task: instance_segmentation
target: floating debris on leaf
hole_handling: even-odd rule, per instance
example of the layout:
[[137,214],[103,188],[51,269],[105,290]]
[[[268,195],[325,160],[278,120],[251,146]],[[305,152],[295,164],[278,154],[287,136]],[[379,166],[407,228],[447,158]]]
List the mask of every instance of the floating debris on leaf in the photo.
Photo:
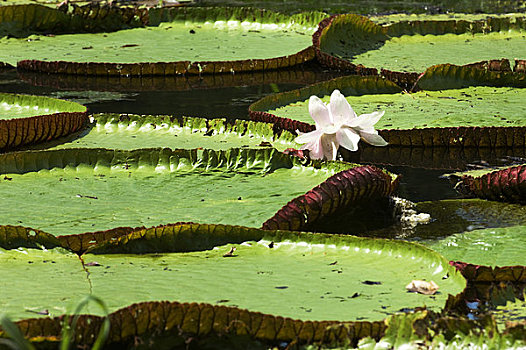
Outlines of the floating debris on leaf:
[[439,288],[439,287],[434,281],[412,280],[406,287],[409,293],[410,292],[414,292],[427,295],[432,295],[436,293]]
[[222,256],[225,257],[234,257],[237,256],[233,253],[237,250],[236,249],[235,247],[231,247],[229,251]]

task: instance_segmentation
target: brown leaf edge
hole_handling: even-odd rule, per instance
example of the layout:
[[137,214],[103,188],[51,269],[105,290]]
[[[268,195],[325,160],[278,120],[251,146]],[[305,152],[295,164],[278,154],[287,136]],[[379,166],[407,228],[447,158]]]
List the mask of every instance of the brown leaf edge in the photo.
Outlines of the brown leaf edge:
[[17,69],[24,71],[35,71],[43,73],[66,74],[71,74],[93,76],[162,76],[185,75],[228,74],[235,74],[239,72],[268,71],[296,66],[310,61],[314,59],[314,51],[312,47],[308,47],[295,54],[267,59],[257,59],[222,61],[198,61],[194,62],[188,61],[165,62],[121,63],[114,63],[92,62],[85,63],[62,61],[22,60],[17,63]]
[[206,75],[188,75],[183,78],[178,76],[146,76],[142,77],[108,76],[64,75],[50,75],[27,71],[17,71],[18,77],[22,80],[34,86],[44,86],[62,90],[75,90],[84,89],[102,91],[113,91],[117,89],[121,91],[150,91],[154,90],[173,91],[185,91],[207,89],[223,87],[264,85],[274,83],[291,83],[308,85],[324,79],[324,74],[295,66],[285,70],[259,71],[232,74]]
[[84,128],[88,122],[90,122],[86,112],[65,112],[46,115],[35,116],[26,118],[8,119],[0,120],[0,152],[11,150],[21,146],[39,143],[48,141],[71,134]]
[[[165,343],[168,338],[172,344],[198,337],[203,338],[213,336],[242,336],[272,344],[283,342],[297,344],[336,344],[340,343],[356,345],[359,339],[369,336],[379,341],[387,326],[383,321],[370,322],[304,321],[254,312],[239,308],[206,304],[169,302],[145,302],[131,305],[109,314],[110,332],[105,347],[110,348],[117,346],[121,348],[128,348],[139,343],[155,345],[155,340],[158,339]],[[57,343],[60,341],[63,322],[68,319],[68,315],[54,318],[43,318],[22,320],[16,323],[23,335],[35,344]],[[76,326],[74,343],[78,346],[88,346],[92,345],[103,322],[103,317],[88,315],[81,315]]]
[[9,64],[4,62],[0,62],[0,73],[3,69],[4,70],[14,69],[16,67],[13,67],[13,66]]
[[259,240],[264,237],[265,231],[260,229],[233,225],[211,224],[204,224],[188,222],[179,222],[179,223],[163,225],[147,228],[141,227],[133,229],[129,228],[120,228],[117,232],[105,231],[75,235],[71,235],[60,241],[68,245],[69,249],[82,247],[77,252],[81,253],[88,252],[92,254],[117,253],[130,253],[135,254],[167,252],[181,252],[200,251],[214,248],[214,247],[230,243],[238,244],[248,241]]
[[485,283],[504,282],[522,283],[526,282],[526,266],[515,266],[493,267],[481,265],[477,265],[459,261],[450,261],[450,264],[459,270],[468,282],[481,282]]
[[473,196],[484,199],[514,203],[526,204],[526,165],[519,165],[493,171],[485,174],[481,176],[463,175],[455,187],[463,194]]
[[[65,235],[54,237],[50,235],[62,247],[81,255],[87,252],[94,254],[111,253],[129,253],[136,254],[170,252],[185,252],[210,249],[217,246],[229,243],[240,243],[250,240],[260,240],[264,235],[266,231],[240,226],[216,224],[204,224],[189,222],[177,222],[177,223],[148,227],[120,227],[102,231],[90,232],[79,234]],[[24,237],[27,241],[32,242],[32,237],[23,236],[18,240],[24,244]],[[32,229],[17,227],[21,232]],[[4,246],[4,242],[0,235],[0,246]],[[16,247],[12,243],[9,247]]]
[[[77,62],[61,61],[22,60],[17,63],[17,70],[22,71],[34,71],[44,73],[115,77],[122,76],[157,76],[227,74],[260,71],[270,71],[300,65],[315,59],[314,47],[310,46],[294,54],[266,59],[254,59],[223,61],[197,61],[153,62],[131,63],[91,62],[83,63]],[[252,18],[257,14],[278,17],[279,13],[273,11],[244,8],[240,9],[216,8],[193,8],[185,7],[177,8],[149,9],[135,7],[131,10],[143,25],[155,25],[163,19],[187,18],[187,12],[196,12],[196,16],[202,16],[208,12],[213,12],[212,16],[220,16],[227,19],[233,15],[229,11]],[[73,13],[83,18],[87,17],[93,20],[99,16],[106,16],[113,11],[125,11],[116,15],[126,23],[130,8],[114,9],[92,4],[74,8]],[[320,12],[305,15],[314,18],[321,18]]]
[[380,169],[373,166],[362,166],[340,172],[332,176],[325,181],[308,192],[290,201],[271,218],[262,224],[262,228],[266,230],[289,230],[293,231],[306,229],[310,225],[324,217],[334,213],[338,210],[353,204],[357,204],[362,200],[382,197],[386,197],[393,193],[398,186],[399,178],[394,179],[388,174]]
[[465,87],[481,85],[490,86],[499,86],[526,87],[526,60],[522,60],[516,59],[512,70],[509,59],[496,59],[494,60],[482,61],[460,66],[451,64],[442,64],[431,66],[419,77],[414,90],[433,90],[456,89]]

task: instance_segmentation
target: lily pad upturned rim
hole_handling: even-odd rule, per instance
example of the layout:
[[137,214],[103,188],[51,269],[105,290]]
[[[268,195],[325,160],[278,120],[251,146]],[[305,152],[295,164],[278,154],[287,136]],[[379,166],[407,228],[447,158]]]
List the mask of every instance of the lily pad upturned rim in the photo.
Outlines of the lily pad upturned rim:
[[[323,36],[325,36],[328,29],[334,21],[344,15],[333,15],[327,18],[326,18],[320,22],[317,30],[313,35],[312,39],[316,57],[319,63],[327,67],[349,72],[353,74],[364,75],[378,75],[378,69],[366,67],[360,64],[358,65],[352,63],[347,60],[339,58],[323,51],[321,48],[321,41]],[[374,23],[366,17],[353,14],[345,15],[346,16],[350,16],[361,21],[368,21]]]
[[130,91],[134,92],[141,91],[186,91],[241,86],[252,86],[276,83],[280,84],[287,83],[308,85],[323,79],[323,75],[308,69],[301,65],[284,69],[265,71],[239,72],[235,74],[196,75],[176,76],[145,76],[141,77],[109,76],[98,76],[59,74],[48,75],[48,74],[30,71],[18,71],[17,74],[20,79],[34,86],[52,87],[59,90],[78,90],[115,91]]
[[256,134],[262,137],[267,137],[275,141],[280,141],[290,143],[294,141],[295,136],[287,131],[276,129],[273,124],[248,120],[238,119],[233,120],[224,118],[212,118],[165,115],[147,115],[108,113],[99,113],[91,115],[93,124],[106,124],[110,123],[115,125],[124,124],[132,124],[137,127],[151,124],[160,125],[177,126],[183,128],[188,128],[202,131],[207,134],[237,133],[239,136]]
[[[313,45],[315,49],[317,60],[324,66],[350,72],[354,74],[367,75],[378,75],[378,69],[373,67],[366,67],[361,64],[356,65],[347,60],[332,55],[326,52],[322,48],[322,41],[325,40],[330,30],[330,27],[340,22],[352,22],[363,30],[363,34],[372,36],[382,40],[386,40],[391,37],[397,37],[403,35],[424,34],[434,34],[436,35],[450,33],[457,34],[468,32],[473,33],[483,33],[504,30],[508,30],[512,28],[522,29],[526,29],[526,16],[514,18],[506,17],[489,17],[485,19],[472,21],[454,19],[452,20],[442,20],[404,21],[383,26],[376,23],[364,16],[353,14],[335,14],[321,21],[317,30],[313,36]],[[402,72],[393,72],[383,69],[381,71],[382,75],[394,77],[399,75],[406,78],[411,77],[414,79],[418,77],[419,72],[404,73]]]
[[86,107],[70,101],[61,100],[48,97],[40,96],[0,93],[0,100],[6,99],[12,101],[20,99],[35,101],[44,101],[44,105],[48,103],[70,106],[72,109],[83,110],[74,112],[62,112],[23,118],[4,119],[0,120],[0,152],[15,149],[20,146],[29,145],[51,140],[68,135],[81,129],[86,126],[89,120]]
[[351,205],[359,205],[361,200],[386,197],[394,193],[399,183],[399,177],[393,177],[380,169],[373,166],[362,166],[342,171],[332,176],[305,194],[290,201],[271,218],[262,224],[262,228],[266,230],[280,229],[287,230],[301,230],[306,229],[320,219],[335,213],[340,210]]
[[488,170],[486,174],[475,175],[468,172],[455,174],[453,178],[459,178],[456,187],[462,193],[484,199],[524,204],[526,203],[526,165],[518,165],[492,170]]
[[[391,146],[414,147],[462,147],[493,148],[503,147],[507,148],[522,147],[526,146],[526,127],[462,127],[429,127],[414,129],[380,129],[379,133]],[[277,116],[265,111],[288,104],[306,100],[312,95],[330,95],[334,89],[340,89],[344,95],[358,95],[370,93],[397,93],[403,91],[401,87],[390,80],[379,76],[369,76],[349,75],[313,84],[303,88],[266,96],[249,106],[249,116],[253,120],[273,123],[279,128],[293,132],[297,130],[303,132],[309,132],[315,129],[315,125]],[[439,79],[443,77],[450,89],[459,88],[454,79],[464,79],[468,77],[473,81],[466,86],[493,85],[488,82],[488,76],[507,77],[506,72],[494,72],[489,70],[488,66],[491,62],[486,61],[486,68],[478,68],[484,65],[484,60],[473,67],[469,66],[439,65],[428,68],[426,79]],[[526,81],[526,74],[521,73],[513,74],[512,78],[520,82]],[[503,81],[496,86],[508,86]],[[352,93],[348,93],[346,89],[351,89]],[[372,146],[363,145],[367,148]]]
[[451,261],[450,264],[456,268],[469,282],[480,282],[484,283],[493,282],[505,282],[522,283],[526,282],[526,266],[517,265],[513,266],[494,267],[474,264],[458,261]]
[[[196,61],[152,62],[133,63],[89,62],[85,63],[64,61],[23,60],[17,62],[17,69],[22,70],[58,74],[73,74],[93,76],[160,76],[183,75],[232,74],[240,72],[268,71],[296,66],[314,60],[315,55],[313,46],[309,46],[294,54],[266,59],[251,59],[220,61]],[[286,15],[270,10],[239,8],[209,8],[187,7],[152,9],[148,10],[147,24],[151,26],[170,19],[180,19],[189,20],[186,16],[186,11],[195,11],[198,18],[207,12],[228,11],[233,11],[236,15],[240,14],[254,18],[257,14],[269,17],[282,17]],[[287,16],[292,21],[303,16],[312,16],[316,23],[326,15],[320,12],[311,12],[295,15]],[[225,19],[231,19],[229,15],[224,15]],[[135,11],[142,11],[146,9],[135,9]],[[182,16],[176,13],[183,12]]]
[[[17,37],[23,37],[30,34],[47,33],[58,34],[76,32],[96,32],[113,31],[125,27],[135,27],[142,26],[148,23],[148,9],[125,6],[110,6],[97,3],[90,3],[83,5],[69,4],[60,8],[34,3],[28,4],[15,4],[0,6],[0,34],[8,34]],[[4,22],[8,25],[3,26]]]

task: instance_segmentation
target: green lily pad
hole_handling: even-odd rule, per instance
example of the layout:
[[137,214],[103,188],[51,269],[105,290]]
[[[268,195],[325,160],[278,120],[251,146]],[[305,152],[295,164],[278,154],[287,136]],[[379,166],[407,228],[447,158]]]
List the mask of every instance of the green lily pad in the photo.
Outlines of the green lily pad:
[[0,120],[7,120],[19,118],[25,118],[43,115],[68,112],[73,113],[77,113],[86,112],[86,107],[73,102],[46,97],[40,96],[13,94],[0,93]]
[[38,96],[23,95],[0,93],[0,151],[15,148],[24,145],[33,144],[50,140],[67,135],[80,129],[87,123],[86,107],[73,102]]
[[326,96],[330,96],[334,89],[339,89],[346,96],[365,96],[375,94],[379,94],[380,97],[388,94],[395,94],[403,91],[400,87],[391,81],[377,77],[345,76],[294,90],[271,95],[265,97],[253,103],[249,108],[250,117],[254,120],[272,122],[281,128],[292,131],[300,130],[306,132],[314,129],[313,121],[308,112],[308,100],[311,95]]
[[15,319],[30,318],[41,316],[52,316],[61,315],[67,312],[71,312],[79,301],[86,295],[90,294],[90,287],[86,277],[86,273],[78,256],[61,248],[47,250],[18,248],[19,249],[6,250],[0,249],[0,271],[3,277],[2,288],[2,298],[0,305],[2,312]]
[[378,25],[366,18],[355,15],[340,15],[323,22],[315,36],[314,44],[319,49],[322,62],[330,66],[347,63],[349,67],[359,65],[396,71],[411,72],[422,72],[429,66],[444,63],[462,65],[478,61],[504,57],[510,59],[526,57],[526,50],[523,44],[526,35],[524,31],[526,22],[524,16],[500,17],[489,17],[473,22],[470,17],[445,20],[424,19],[411,22],[399,22],[385,26]]
[[299,146],[292,141],[296,136],[286,130],[277,135],[271,124],[239,120],[230,123],[223,119],[209,119],[195,117],[151,116],[106,114],[92,115],[92,122],[89,127],[76,135],[63,139],[56,140],[51,144],[38,145],[39,148],[45,148],[57,144],[54,148],[58,149],[69,148],[88,148],[135,149],[139,146],[143,148],[168,147],[174,149],[178,148],[193,149],[198,147],[219,150],[226,150],[230,148],[253,147],[273,147],[280,150]]
[[[454,275],[442,280],[447,273],[454,273],[446,261],[431,257],[432,253],[422,251],[416,246],[403,245],[398,248],[394,242],[389,242],[338,238],[332,239],[325,237],[321,240],[304,235],[299,237],[282,237],[293,242],[282,241],[277,237],[268,237],[263,241],[246,244],[221,246],[211,251],[156,256],[84,255],[84,262],[96,262],[102,266],[89,268],[93,293],[102,297],[112,310],[130,303],[164,298],[186,302],[202,302],[240,307],[255,311],[305,320],[379,320],[392,313],[407,307],[422,305],[432,308],[440,308],[449,294],[459,293],[464,287],[463,281]],[[436,279],[441,287],[441,294],[435,298],[407,293],[404,286],[413,279]],[[138,280],[144,281],[141,285],[124,292],[126,286]],[[237,248],[232,257],[223,257],[233,247]],[[412,251],[405,258],[404,250]],[[274,241],[272,250],[268,245]]]
[[438,241],[423,243],[440,253],[450,260],[467,262],[472,264],[490,266],[494,267],[499,266],[503,266],[526,265],[526,258],[522,249],[525,238],[526,227],[522,226],[511,226],[513,227],[495,228],[490,228],[454,234]]
[[[318,185],[343,170],[350,171],[355,165],[341,162],[315,163],[309,166],[300,165],[300,159],[268,149],[231,149],[227,151],[151,149],[124,151],[100,149],[67,149],[51,151],[32,151],[7,154],[0,157],[0,170],[6,207],[2,217],[2,224],[23,225],[58,235],[109,229],[120,226],[145,226],[186,221],[233,224],[259,227],[292,199],[297,200],[283,217],[272,219],[275,224],[293,222],[296,230],[360,198],[389,195],[395,186],[392,176],[370,167],[357,168],[354,172],[345,172],[318,189]],[[303,199],[308,190],[309,195]]]
[[[465,288],[465,279],[440,255],[417,244],[405,242],[320,234],[308,234],[287,232],[257,231],[255,235],[264,235],[261,240],[218,246],[210,250],[176,253],[159,253],[151,255],[83,254],[82,259],[86,272],[82,270],[78,260],[73,260],[70,265],[76,265],[79,270],[77,274],[93,294],[103,299],[111,311],[135,302],[165,300],[184,302],[199,302],[244,308],[253,311],[303,320],[380,320],[393,313],[424,305],[431,309],[441,310],[449,294],[457,294]],[[436,280],[441,292],[432,296],[408,293],[404,286],[413,279]],[[19,279],[33,280],[33,273],[20,274],[21,269],[28,269],[27,260],[42,253],[37,250],[27,250],[19,264],[10,267],[11,273],[20,275]],[[207,239],[213,232],[193,231],[194,239]],[[9,315],[18,319],[27,315],[19,309]],[[21,293],[17,284],[11,284],[11,294]],[[53,303],[41,289],[39,297]],[[142,240],[143,245],[149,244],[147,238]],[[61,288],[68,290],[61,282]],[[94,314],[98,310],[88,310]],[[129,289],[130,283],[136,285]],[[44,279],[45,273],[39,273]]]
[[[401,92],[396,94],[370,94],[358,96],[347,96],[346,98],[357,114],[369,113],[375,110],[384,110],[385,114],[375,126],[379,129],[393,129],[398,130],[419,128],[473,126],[483,127],[498,126],[526,126],[526,120],[521,113],[522,107],[522,102],[526,97],[526,90],[508,87],[493,87],[479,86],[470,88],[436,91],[421,91],[410,94]],[[313,121],[308,111],[308,99],[291,103],[283,107],[267,111],[279,117],[289,118],[312,124]],[[322,99],[325,103],[329,103],[329,95],[324,95]]]
[[24,38],[0,38],[1,52],[11,52],[12,55],[0,56],[0,60],[9,63],[17,62],[20,69],[60,73],[98,75],[161,75],[215,73],[227,73],[274,69],[292,66],[314,59],[314,53],[311,47],[311,36],[320,20],[327,16],[322,13],[306,13],[289,16],[270,11],[228,8],[174,8],[168,9],[149,10],[148,27],[128,29],[105,33],[63,34],[52,36],[34,35]]
[[[281,126],[290,130],[310,131],[314,128],[312,119],[308,111],[308,100],[311,95],[317,95],[325,102],[329,102],[329,96],[333,89],[340,89],[356,112],[360,114],[383,110],[385,114],[375,127],[381,130],[380,134],[392,145],[413,146],[475,146],[479,147],[518,146],[524,145],[524,129],[526,121],[522,113],[522,101],[526,96],[526,90],[510,87],[475,86],[459,89],[452,89],[436,91],[419,91],[411,94],[403,92],[388,81],[370,77],[343,77],[320,83],[304,88],[263,98],[251,105],[251,116],[257,120],[280,120]],[[362,83],[362,88],[356,88]]]
[[[200,3],[207,6],[252,6],[270,8],[279,8],[280,10],[294,13],[300,10],[309,10],[322,8],[331,13],[359,13],[366,14],[389,13],[419,13],[418,17],[425,16],[425,12],[444,11],[449,17],[455,12],[465,13],[469,12],[474,13],[492,13],[499,12],[506,13],[520,10],[526,7],[523,3],[518,2],[504,2],[492,0],[475,1],[471,0],[449,1],[440,1],[414,0],[408,3],[401,2],[360,0],[351,2],[344,0],[295,0],[291,1],[269,0],[263,2],[256,0],[201,0]],[[396,17],[394,15],[385,17]]]

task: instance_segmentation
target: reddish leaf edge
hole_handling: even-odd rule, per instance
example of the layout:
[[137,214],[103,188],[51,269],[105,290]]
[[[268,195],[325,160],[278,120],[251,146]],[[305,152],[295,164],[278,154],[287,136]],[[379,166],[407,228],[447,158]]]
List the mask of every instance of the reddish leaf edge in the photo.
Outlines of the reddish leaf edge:
[[521,265],[511,266],[495,267],[473,264],[460,261],[450,261],[450,265],[454,266],[466,279],[469,282],[495,283],[502,282],[522,283],[526,282],[526,266],[519,266]]
[[[268,347],[293,348],[304,345],[309,345],[356,348],[360,339],[369,337],[377,342],[384,338],[400,333],[400,327],[411,335],[423,340],[422,345],[433,340],[437,335],[466,334],[486,331],[491,338],[495,333],[511,335],[515,340],[525,340],[524,332],[525,322],[515,322],[507,324],[505,330],[499,330],[493,318],[488,315],[471,319],[448,312],[457,308],[454,304],[461,302],[451,295],[447,303],[453,309],[436,312],[422,308],[418,308],[411,312],[391,316],[381,321],[370,322],[366,321],[343,322],[339,321],[304,321],[254,312],[239,308],[206,304],[160,301],[137,303],[118,310],[108,315],[110,329],[105,348],[131,348],[149,343],[149,347],[167,343],[184,347],[201,344],[207,340],[215,343],[215,347],[227,348],[233,344],[246,344],[246,340],[262,343]],[[62,330],[65,322],[71,322],[71,316],[64,315],[56,318],[38,318],[22,320],[16,323],[23,335],[39,348],[51,348],[61,342]],[[79,315],[72,341],[77,347],[88,347],[94,343],[95,337],[101,328],[104,318],[92,315]],[[0,337],[5,336],[0,329]]]
[[516,165],[489,172],[480,176],[473,176],[468,174],[462,175],[456,184],[454,188],[464,195],[489,200],[513,203],[526,204],[526,165]]
[[360,201],[367,199],[372,199],[390,196],[396,189],[399,182],[399,177],[394,177],[380,169],[373,166],[361,166],[339,172],[306,193],[291,200],[272,217],[262,224],[262,229],[269,230],[288,230],[293,231],[304,230],[317,221],[336,212],[341,209],[353,205],[359,205]]

